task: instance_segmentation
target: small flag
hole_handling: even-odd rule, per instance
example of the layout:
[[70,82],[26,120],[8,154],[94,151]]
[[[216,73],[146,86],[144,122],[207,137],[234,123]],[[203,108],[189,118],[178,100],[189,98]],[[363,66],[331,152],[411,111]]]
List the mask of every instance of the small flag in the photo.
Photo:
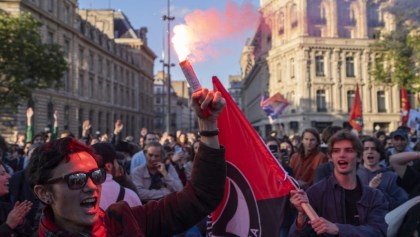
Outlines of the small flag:
[[259,103],[261,107],[266,113],[269,116],[273,119],[275,119],[280,115],[282,114],[284,110],[289,104],[287,100],[278,92],[274,94],[274,95],[267,99],[263,98],[265,99]]

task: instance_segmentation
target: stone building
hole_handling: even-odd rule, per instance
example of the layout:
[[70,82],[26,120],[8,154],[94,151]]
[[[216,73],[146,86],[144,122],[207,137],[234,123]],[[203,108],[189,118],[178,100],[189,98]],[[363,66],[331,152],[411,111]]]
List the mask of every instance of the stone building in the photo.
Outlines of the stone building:
[[[271,130],[279,130],[281,123],[289,135],[300,132],[307,127],[314,127],[320,130],[329,125],[349,127],[348,121],[357,84],[359,84],[364,116],[364,134],[370,134],[379,130],[391,132],[400,125],[401,115],[400,88],[395,85],[378,84],[370,74],[374,59],[377,55],[371,51],[369,45],[377,39],[381,31],[389,31],[393,29],[393,17],[382,10],[389,2],[385,0],[293,0],[289,1],[271,0],[261,0],[261,12],[265,21],[261,23],[253,38],[249,40],[242,53],[240,60],[243,80],[241,93],[244,113],[253,125],[264,136]],[[259,105],[261,95],[265,93],[271,95],[279,92],[287,98],[290,104],[283,114],[277,119],[271,122],[263,113]]]
[[14,122],[9,123],[11,128],[24,132],[27,123],[25,113],[27,106],[34,107],[33,125],[36,132],[43,131],[46,126],[51,126],[55,109],[59,114],[59,130],[69,129],[76,135],[80,135],[82,121],[90,118],[92,125],[92,132],[112,133],[115,120],[122,119],[124,123],[123,135],[133,135],[138,138],[141,127],[153,127],[153,67],[156,56],[147,45],[147,28],[135,30],[122,12],[113,10],[79,10],[77,0],[8,0],[0,2],[0,9],[15,14],[22,12],[29,12],[36,18],[42,22],[41,32],[43,39],[46,43],[57,43],[61,45],[68,63],[68,70],[63,77],[64,87],[58,90],[51,89],[34,91],[32,99],[25,105],[20,107],[18,112],[14,117]]
[[[171,80],[171,108],[170,129],[171,133],[175,133],[178,129],[184,132],[195,131],[197,127],[197,124],[194,113],[189,105],[189,101],[191,94],[188,84],[185,80]],[[154,90],[154,104],[153,104],[155,115],[154,124],[154,128],[156,132],[162,133],[166,131],[167,102],[167,74],[160,71],[155,75]]]
[[232,98],[238,106],[240,108],[242,107],[240,94],[241,90],[241,76],[239,75],[230,75],[228,79],[229,86],[228,91]]

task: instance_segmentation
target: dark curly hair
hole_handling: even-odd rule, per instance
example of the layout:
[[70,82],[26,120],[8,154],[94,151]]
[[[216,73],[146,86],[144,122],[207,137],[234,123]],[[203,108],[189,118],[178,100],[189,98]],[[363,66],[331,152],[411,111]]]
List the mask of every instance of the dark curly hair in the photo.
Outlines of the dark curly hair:
[[[382,160],[386,158],[386,152],[384,148],[383,144],[380,140],[375,137],[370,136],[366,136],[362,141],[363,147],[366,142],[373,142],[375,145],[375,149],[380,155],[380,160]],[[362,162],[363,164],[363,160],[362,158]]]
[[53,169],[57,167],[62,161],[69,162],[69,155],[72,154],[83,151],[87,152],[94,157],[96,156],[93,150],[89,147],[81,143],[74,138],[70,137],[66,137],[57,140],[46,143],[39,147],[35,148],[31,156],[26,173],[27,175],[30,186],[33,190],[34,185],[42,185],[46,183],[52,176],[51,176]]

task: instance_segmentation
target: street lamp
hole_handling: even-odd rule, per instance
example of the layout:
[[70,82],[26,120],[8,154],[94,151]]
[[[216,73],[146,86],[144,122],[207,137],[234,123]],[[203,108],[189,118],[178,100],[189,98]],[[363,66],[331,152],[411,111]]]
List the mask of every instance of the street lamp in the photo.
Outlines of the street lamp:
[[171,50],[170,39],[171,34],[170,31],[170,22],[174,20],[176,18],[170,15],[170,0],[167,0],[167,15],[164,15],[162,18],[163,21],[167,21],[167,55],[168,55],[166,64],[164,64],[164,68],[166,65],[167,69],[167,107],[166,126],[166,130],[169,134],[171,131],[170,127],[171,103],[171,79],[170,68],[175,65],[170,62],[171,58],[170,54]]

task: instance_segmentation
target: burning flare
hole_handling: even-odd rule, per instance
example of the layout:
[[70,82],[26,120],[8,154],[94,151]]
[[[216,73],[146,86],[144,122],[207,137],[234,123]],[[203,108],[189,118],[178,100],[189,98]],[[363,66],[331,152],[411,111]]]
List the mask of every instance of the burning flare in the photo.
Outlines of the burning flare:
[[182,24],[183,25],[178,25],[174,27],[174,35],[172,39],[172,42],[179,59],[179,61],[183,61],[187,59],[187,58],[191,53],[191,49],[189,48],[191,44],[190,40],[192,35],[186,25]]

